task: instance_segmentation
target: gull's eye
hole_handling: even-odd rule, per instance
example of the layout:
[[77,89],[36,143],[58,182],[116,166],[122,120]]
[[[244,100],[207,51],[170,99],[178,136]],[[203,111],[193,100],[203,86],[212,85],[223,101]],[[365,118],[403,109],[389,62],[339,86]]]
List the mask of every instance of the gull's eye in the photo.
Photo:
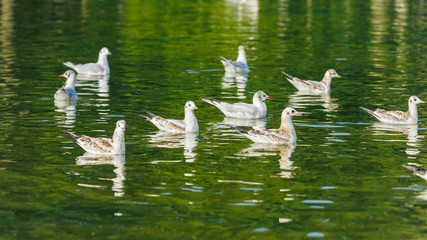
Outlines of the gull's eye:
[[292,113],[295,113],[295,110],[292,110]]

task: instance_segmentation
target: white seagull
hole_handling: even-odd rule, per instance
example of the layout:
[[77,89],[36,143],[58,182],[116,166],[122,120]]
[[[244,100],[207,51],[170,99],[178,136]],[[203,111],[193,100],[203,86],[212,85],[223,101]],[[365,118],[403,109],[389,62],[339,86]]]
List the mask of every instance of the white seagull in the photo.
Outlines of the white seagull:
[[416,96],[411,96],[408,101],[408,110],[407,112],[397,111],[388,111],[381,109],[372,110],[364,107],[359,107],[362,109],[366,111],[373,116],[383,123],[398,124],[417,124],[418,120],[417,104],[421,103],[425,103],[425,102],[421,100]]
[[148,120],[152,122],[155,126],[162,130],[175,133],[181,133],[198,132],[199,130],[197,119],[194,113],[194,109],[198,109],[193,101],[188,101],[185,105],[185,115],[184,120],[166,119],[162,117],[156,115],[150,112],[145,109],[143,109],[149,116],[142,115]]
[[117,121],[115,130],[112,138],[95,138],[87,136],[82,135],[78,135],[67,131],[63,131],[67,134],[81,147],[87,152],[90,153],[95,154],[108,155],[125,154],[125,136],[124,136],[126,125],[126,121],[124,120]]
[[246,57],[245,50],[244,46],[239,46],[238,57],[235,61],[230,60],[220,56],[223,60],[221,60],[221,61],[224,66],[226,72],[241,73],[246,73],[250,71],[248,67]]
[[294,127],[292,121],[292,116],[296,115],[301,116],[302,114],[298,112],[294,109],[290,107],[288,107],[283,110],[281,117],[281,124],[279,129],[255,130],[256,129],[248,130],[240,128],[234,128],[242,134],[253,141],[257,143],[265,143],[278,145],[281,144],[295,144],[297,138]]
[[302,80],[296,77],[294,77],[282,71],[282,72],[286,77],[288,81],[300,91],[304,91],[318,93],[326,93],[330,92],[330,89],[332,78],[336,77],[341,78],[341,76],[337,74],[335,70],[334,69],[330,69],[328,70],[327,70],[323,78],[320,82],[309,80]]
[[67,79],[65,84],[64,86],[57,90],[54,96],[55,100],[64,100],[78,99],[77,93],[76,93],[75,89],[76,75],[74,71],[72,70],[67,70],[65,73],[60,75],[60,77],[63,77]]
[[80,74],[93,75],[108,75],[110,74],[110,70],[107,57],[107,56],[112,54],[109,50],[105,47],[100,50],[98,58],[98,61],[95,63],[77,64],[69,62],[64,62],[63,64],[73,69],[78,73]]
[[262,91],[259,91],[254,94],[253,99],[253,104],[243,103],[236,103],[232,104],[224,102],[208,97],[200,98],[204,101],[210,104],[215,106],[225,114],[225,116],[235,118],[253,119],[260,118],[265,118],[267,111],[267,107],[264,101],[267,99],[271,99],[274,97],[269,96]]

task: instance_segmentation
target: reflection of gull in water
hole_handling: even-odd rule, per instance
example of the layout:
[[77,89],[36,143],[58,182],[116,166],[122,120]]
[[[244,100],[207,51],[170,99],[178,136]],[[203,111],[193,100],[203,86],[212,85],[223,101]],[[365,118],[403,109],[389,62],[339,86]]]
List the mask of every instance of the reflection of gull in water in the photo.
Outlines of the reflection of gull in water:
[[106,116],[110,110],[109,107],[109,75],[97,76],[93,76],[81,74],[77,74],[77,81],[76,86],[79,86],[79,95],[91,95],[87,98],[87,102],[85,103],[95,107],[96,111],[101,115],[101,120],[104,120],[104,122],[107,122]]
[[[416,124],[390,124],[377,122],[372,125],[374,131],[373,135],[391,135],[391,136],[395,135],[399,135],[402,133],[408,136],[407,139],[408,137],[407,145],[414,148],[407,148],[405,152],[409,155],[416,155],[420,153],[419,149],[416,148],[420,146],[418,142],[420,138],[422,138],[425,136],[418,136],[418,125]],[[395,132],[399,132],[396,134],[388,133],[386,133],[390,131]]]
[[415,167],[406,165],[401,165],[404,167],[410,170],[416,175],[424,179],[425,180],[427,180],[427,170],[423,169],[419,169]]
[[[85,153],[85,154],[76,158],[76,165],[112,165],[116,168],[113,170],[117,177],[111,179],[101,178],[97,178],[104,180],[111,180],[113,183],[112,189],[115,196],[120,197],[124,195],[124,181],[126,180],[125,175],[125,155],[116,155],[108,156]],[[85,184],[80,184],[83,186],[88,186]]]
[[101,75],[95,76],[97,75],[92,75],[78,74],[77,77],[77,81],[76,85],[84,90],[89,90],[95,92],[98,96],[103,97],[109,97],[109,75]]
[[280,172],[279,175],[283,178],[293,178],[293,172],[289,172],[297,168],[292,166],[294,162],[290,160],[290,158],[295,149],[295,145],[273,145],[258,143],[253,143],[250,147],[243,150],[239,153],[235,155],[255,157],[264,156],[269,156],[280,155],[281,158],[279,160],[280,169],[285,171]]
[[148,136],[152,139],[150,141],[155,147],[170,148],[179,148],[184,147],[184,156],[187,162],[193,162],[198,154],[192,151],[197,147],[198,143],[197,136],[198,138],[198,133],[173,133],[162,131],[158,131],[156,134]]
[[64,115],[55,116],[55,119],[57,119],[57,123],[59,127],[62,127],[73,128],[75,123],[76,117],[76,108],[77,102],[74,98],[70,100],[55,100],[54,103],[57,108],[57,109],[54,110],[57,112],[65,113],[65,117]]
[[[248,80],[248,74],[246,73],[235,73],[225,72],[225,74],[223,78],[222,79],[221,85],[223,90],[227,90],[231,88],[237,88],[237,95],[235,98],[241,99],[245,99],[246,98],[245,93],[246,84]],[[233,94],[230,92],[221,92],[224,94]]]
[[299,91],[294,93],[294,94],[290,96],[290,101],[289,101],[292,107],[297,108],[305,108],[305,106],[320,105],[325,108],[324,111],[329,112],[336,111],[336,109],[340,106],[337,104],[333,103],[329,93],[325,93],[315,94],[309,92]]
[[267,122],[265,118],[259,119],[247,119],[235,118],[225,117],[223,123],[223,124],[227,125],[236,126],[240,126],[251,127],[258,130],[264,130],[266,126]]

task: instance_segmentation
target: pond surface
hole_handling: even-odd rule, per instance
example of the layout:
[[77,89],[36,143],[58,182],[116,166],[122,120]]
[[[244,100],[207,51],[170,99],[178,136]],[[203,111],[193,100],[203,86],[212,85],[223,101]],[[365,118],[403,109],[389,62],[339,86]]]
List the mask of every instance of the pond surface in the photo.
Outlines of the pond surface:
[[[414,95],[427,101],[426,85],[427,27],[424,1],[394,0],[359,0],[197,1],[138,1],[134,0],[72,1],[52,0],[24,2],[11,0],[1,0],[0,61],[0,239],[304,239],[313,238],[336,239],[427,239],[427,182],[401,165],[427,169],[426,105],[419,105],[419,124],[412,126],[383,125],[358,107],[406,110],[409,96]],[[74,104],[63,106],[55,104],[53,95],[65,80],[57,76],[68,70],[61,62],[95,62],[100,49],[105,46],[113,53],[109,58],[111,73],[108,78],[78,78],[76,89],[80,99]],[[293,118],[298,138],[295,148],[255,144],[228,126],[267,128],[278,128],[282,109],[290,105],[304,114]],[[105,158],[87,156],[62,130],[66,130],[95,137],[111,137],[116,123],[120,119],[127,120],[125,156]],[[218,109],[199,99],[206,96],[229,102],[249,102],[258,89],[275,98],[267,101],[268,110],[267,119],[246,121],[225,118]],[[183,119],[185,102],[192,100],[198,107],[199,134],[173,135],[161,132],[141,115],[143,107],[163,117]],[[326,70],[334,68],[343,78],[333,80],[330,95],[309,95],[298,92],[282,75],[281,70],[303,79],[320,80]],[[219,56],[236,59],[238,45],[245,45],[250,73],[244,77],[225,74]]]

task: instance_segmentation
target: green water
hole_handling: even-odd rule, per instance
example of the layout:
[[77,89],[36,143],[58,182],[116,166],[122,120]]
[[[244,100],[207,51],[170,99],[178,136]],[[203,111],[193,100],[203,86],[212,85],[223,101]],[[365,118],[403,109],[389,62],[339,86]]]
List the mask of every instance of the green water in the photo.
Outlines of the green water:
[[[426,101],[426,26],[425,1],[381,0],[298,1],[294,0],[264,1],[113,1],[23,1],[1,0],[0,8],[0,239],[384,239],[427,239],[427,183],[401,165],[415,163],[427,169],[426,122],[426,106],[419,105],[419,126],[403,128],[377,124],[375,119],[357,108],[361,106],[406,111],[408,96],[415,95]],[[68,69],[61,62],[70,61],[83,63],[96,61],[98,51],[105,46],[113,53],[109,58],[111,73],[109,79],[78,79],[76,90],[80,98],[75,105],[59,108],[54,103],[53,95],[65,80],[59,76]],[[227,126],[278,128],[282,109],[290,105],[305,115],[293,118],[298,138],[295,149],[254,144]],[[90,159],[62,130],[100,137],[112,137],[116,120],[127,120],[125,157]],[[275,98],[267,101],[268,113],[265,121],[238,121],[227,119],[214,107],[200,100],[203,95],[230,102],[251,102],[253,93],[262,90]],[[170,135],[160,132],[141,116],[143,107],[166,118],[183,118],[184,103],[191,100],[196,103],[200,131],[198,135]],[[330,96],[301,95],[281,75],[281,70],[304,79],[320,80],[328,68],[334,68],[343,78],[333,80]],[[224,73],[219,56],[236,59],[238,45],[245,45],[250,72],[246,78],[234,78]]]

